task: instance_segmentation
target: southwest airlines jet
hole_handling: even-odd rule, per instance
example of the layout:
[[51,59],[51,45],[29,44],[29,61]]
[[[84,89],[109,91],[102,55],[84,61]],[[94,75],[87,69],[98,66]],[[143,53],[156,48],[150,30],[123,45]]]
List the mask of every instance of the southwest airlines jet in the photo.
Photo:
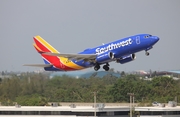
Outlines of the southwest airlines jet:
[[42,38],[40,36],[36,36],[34,37],[34,41],[35,43],[33,45],[37,51],[42,57],[44,61],[45,64],[27,64],[24,66],[30,66],[43,67],[47,71],[68,71],[81,70],[86,68],[93,67],[95,71],[99,70],[101,65],[103,65],[103,69],[106,71],[110,70],[109,69],[109,63],[113,61],[123,64],[132,61],[136,58],[135,53],[141,51],[145,51],[145,53],[148,57],[149,53],[148,51],[152,48],[155,43],[159,41],[159,37],[150,35],[151,34],[139,34],[111,42],[94,48],[90,48],[86,49],[83,51],[76,54],[64,53],[60,53],[47,42]]

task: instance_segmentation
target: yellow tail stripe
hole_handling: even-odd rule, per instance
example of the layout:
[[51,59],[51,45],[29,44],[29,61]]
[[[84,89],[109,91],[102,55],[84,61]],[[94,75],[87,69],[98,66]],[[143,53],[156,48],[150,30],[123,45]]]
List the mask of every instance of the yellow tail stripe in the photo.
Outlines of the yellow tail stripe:
[[55,53],[60,53],[54,48],[47,42],[42,38],[39,36],[35,36],[35,38],[47,48],[52,52]]
[[35,43],[32,45],[40,51],[42,51]]
[[73,62],[68,60],[68,58],[60,57],[62,59],[60,59],[63,64],[74,69],[84,69],[84,67],[78,65]]

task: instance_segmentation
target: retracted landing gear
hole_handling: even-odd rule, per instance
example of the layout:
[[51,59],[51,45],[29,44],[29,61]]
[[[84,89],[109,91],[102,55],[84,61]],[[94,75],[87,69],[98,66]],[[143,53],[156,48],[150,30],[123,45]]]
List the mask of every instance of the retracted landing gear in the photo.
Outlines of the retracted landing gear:
[[150,53],[146,51],[145,54],[147,56],[149,56]]
[[103,66],[103,69],[106,71],[110,70],[109,69],[109,64],[107,62],[106,65]]

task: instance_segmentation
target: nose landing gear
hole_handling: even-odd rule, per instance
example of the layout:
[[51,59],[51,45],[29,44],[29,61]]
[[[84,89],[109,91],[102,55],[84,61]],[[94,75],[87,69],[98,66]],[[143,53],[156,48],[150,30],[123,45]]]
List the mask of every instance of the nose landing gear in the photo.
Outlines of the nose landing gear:
[[150,53],[146,51],[145,54],[147,56],[149,56]]

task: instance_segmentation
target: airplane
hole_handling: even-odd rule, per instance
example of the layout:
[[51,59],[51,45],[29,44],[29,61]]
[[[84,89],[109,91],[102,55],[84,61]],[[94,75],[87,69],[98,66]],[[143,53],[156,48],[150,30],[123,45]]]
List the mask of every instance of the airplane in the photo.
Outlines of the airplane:
[[135,53],[139,52],[140,51],[145,51],[145,53],[148,57],[149,53],[148,50],[152,49],[154,44],[155,44],[159,41],[159,37],[150,35],[151,34],[140,34],[132,36],[131,36],[121,39],[105,44],[103,42],[103,45],[92,48],[85,49],[85,50],[76,54],[66,53],[61,53],[59,52],[41,37],[37,36],[33,37],[35,43],[33,45],[34,47],[41,56],[44,61],[44,64],[26,64],[23,66],[28,66],[43,67],[45,71],[70,71],[81,70],[87,68],[94,67],[94,70],[97,71],[99,70],[101,65],[103,65],[103,69],[106,71],[110,70],[109,69],[109,63],[113,61],[117,63],[123,64],[135,60],[136,56]]

